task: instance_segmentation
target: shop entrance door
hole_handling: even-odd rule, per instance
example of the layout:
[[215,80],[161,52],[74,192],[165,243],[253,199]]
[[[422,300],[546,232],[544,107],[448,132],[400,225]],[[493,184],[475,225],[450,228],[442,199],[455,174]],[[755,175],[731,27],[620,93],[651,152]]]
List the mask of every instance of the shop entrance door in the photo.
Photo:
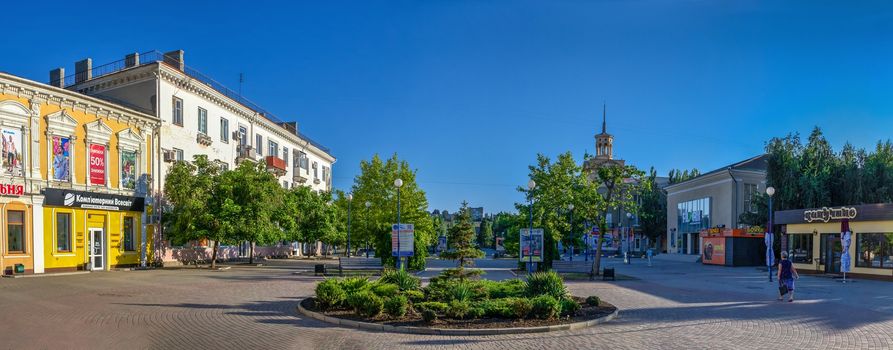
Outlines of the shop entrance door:
[[104,270],[104,230],[100,228],[90,228],[89,231],[91,240],[90,251],[90,270],[96,271],[97,270]]
[[825,251],[823,251],[825,267],[825,273],[840,273],[840,267],[842,251],[842,247],[838,233],[833,235],[824,235],[824,247]]

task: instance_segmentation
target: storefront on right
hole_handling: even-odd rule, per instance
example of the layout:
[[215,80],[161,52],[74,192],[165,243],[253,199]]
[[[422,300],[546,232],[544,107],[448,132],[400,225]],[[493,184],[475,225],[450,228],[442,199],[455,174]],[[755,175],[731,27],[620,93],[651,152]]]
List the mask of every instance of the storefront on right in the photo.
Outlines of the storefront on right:
[[[893,279],[893,203],[874,204],[790,210],[776,212],[774,217],[776,225],[781,225],[782,232],[786,233],[787,240],[784,247],[798,271],[835,274],[846,272],[850,274]],[[847,272],[847,260],[849,268]]]

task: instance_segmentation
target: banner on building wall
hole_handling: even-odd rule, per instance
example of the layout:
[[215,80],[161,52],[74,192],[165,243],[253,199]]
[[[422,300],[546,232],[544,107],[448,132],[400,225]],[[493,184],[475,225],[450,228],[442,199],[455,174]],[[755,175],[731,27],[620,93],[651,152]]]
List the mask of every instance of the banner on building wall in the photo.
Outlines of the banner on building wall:
[[145,208],[145,199],[141,197],[134,197],[100,193],[49,188],[44,190],[44,203],[48,206],[56,206],[80,208],[142,212]]
[[102,145],[91,144],[89,148],[89,172],[90,184],[95,185],[106,185],[106,166],[105,157],[106,147]]
[[136,189],[136,153],[131,151],[121,151],[121,183],[123,188],[130,189]]
[[55,136],[52,137],[53,171],[53,179],[61,181],[70,181],[70,139],[68,138]]
[[24,172],[23,173],[22,142],[22,134],[20,130],[3,128],[0,134],[2,137],[2,160],[2,172],[4,175],[19,176],[23,176]]

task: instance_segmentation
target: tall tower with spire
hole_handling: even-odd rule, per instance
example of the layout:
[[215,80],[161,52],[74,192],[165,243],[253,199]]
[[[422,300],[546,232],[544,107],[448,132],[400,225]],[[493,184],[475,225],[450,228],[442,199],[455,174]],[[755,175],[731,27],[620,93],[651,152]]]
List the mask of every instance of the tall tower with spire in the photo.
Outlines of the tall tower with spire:
[[601,133],[594,135],[595,139],[596,153],[594,157],[585,160],[584,165],[584,170],[590,172],[590,174],[595,174],[600,167],[611,165],[625,166],[625,160],[615,160],[613,154],[613,144],[614,138],[611,134],[607,133],[606,122],[606,105],[603,105],[603,116]]

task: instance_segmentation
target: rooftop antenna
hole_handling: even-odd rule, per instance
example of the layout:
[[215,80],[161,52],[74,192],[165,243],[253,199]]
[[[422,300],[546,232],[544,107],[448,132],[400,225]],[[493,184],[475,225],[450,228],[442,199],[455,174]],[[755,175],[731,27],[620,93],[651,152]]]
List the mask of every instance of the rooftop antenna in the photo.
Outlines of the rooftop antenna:
[[242,86],[245,80],[245,74],[243,73],[239,73],[239,95],[241,98],[242,94]]

